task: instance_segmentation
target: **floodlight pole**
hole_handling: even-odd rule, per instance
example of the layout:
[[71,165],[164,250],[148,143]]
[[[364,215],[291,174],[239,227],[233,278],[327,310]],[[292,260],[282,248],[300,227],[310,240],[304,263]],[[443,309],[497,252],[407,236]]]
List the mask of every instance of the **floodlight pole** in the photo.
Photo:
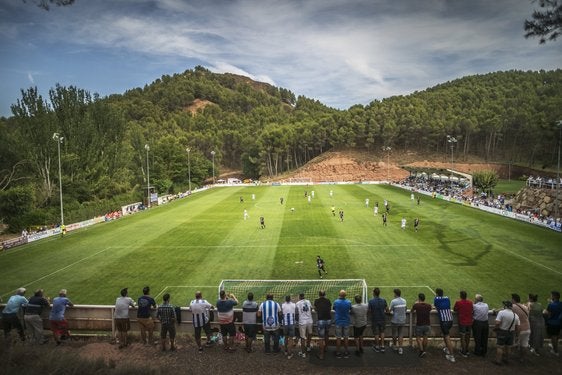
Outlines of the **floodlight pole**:
[[144,147],[146,151],[147,175],[147,207],[149,208],[151,207],[150,196],[150,184],[149,165],[149,154],[150,146],[147,144],[146,143]]
[[189,193],[191,193],[191,181],[190,164],[190,152],[191,150],[188,146],[186,149],[188,156],[188,179],[189,189]]
[[559,210],[560,202],[559,197],[558,199],[560,192],[560,144],[562,141],[562,120],[560,120],[555,124],[558,128],[558,167],[556,170],[556,203],[554,206],[554,216],[555,220],[560,218],[560,214]]
[[212,168],[213,182],[213,186],[215,183],[215,150],[211,151],[212,159]]
[[60,150],[60,146],[64,139],[64,137],[61,137],[59,133],[54,133],[52,138],[57,142],[58,152],[58,161],[59,183],[59,188],[60,208],[61,226],[65,225],[64,224],[64,211],[63,207],[62,188],[62,180],[61,163]]
[[457,140],[455,137],[448,135],[447,136],[447,141],[450,145],[451,149],[451,163],[452,163],[451,168],[452,174],[454,170],[454,147],[457,142]]
[[392,148],[388,146],[384,146],[383,145],[382,150],[387,152],[387,182],[390,182],[389,175],[389,160],[390,152],[392,149]]

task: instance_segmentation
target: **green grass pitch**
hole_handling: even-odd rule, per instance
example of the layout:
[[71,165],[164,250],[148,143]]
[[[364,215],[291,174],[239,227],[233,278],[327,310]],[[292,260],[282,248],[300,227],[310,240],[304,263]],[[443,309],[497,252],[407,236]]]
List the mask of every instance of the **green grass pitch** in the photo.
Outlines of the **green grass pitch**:
[[[224,279],[318,279],[315,262],[317,254],[325,258],[329,279],[366,279],[369,289],[380,285],[384,297],[392,299],[392,288],[400,287],[410,306],[421,291],[432,300],[432,290],[439,286],[455,301],[461,288],[470,294],[481,293],[492,308],[515,292],[526,298],[528,292],[535,292],[543,303],[552,289],[562,290],[562,236],[554,231],[423,196],[419,206],[411,201],[409,192],[383,185],[316,185],[312,186],[266,186],[216,188],[122,219],[69,233],[66,238],[53,237],[0,253],[0,294],[5,301],[17,287],[24,286],[30,291],[42,287],[48,296],[54,297],[60,288],[66,288],[73,303],[112,305],[122,287],[129,287],[130,297],[137,298],[145,285],[149,285],[160,303],[163,292],[172,293],[172,303],[185,306],[197,290],[202,290],[206,298],[215,301],[219,282]],[[391,208],[388,226],[383,228],[381,217],[384,198],[389,201]],[[309,204],[303,193],[313,190],[316,195]],[[413,220],[417,216],[420,220],[420,230],[414,233]],[[400,219],[404,216],[408,221],[406,230],[400,229]],[[379,202],[379,216],[373,216],[374,202]],[[267,228],[260,229],[259,218],[263,214]],[[344,221],[340,222],[337,212],[344,209]],[[249,220],[243,220],[243,209],[249,211]],[[336,218],[331,215],[331,205],[336,207]],[[365,198],[371,200],[365,208]]]

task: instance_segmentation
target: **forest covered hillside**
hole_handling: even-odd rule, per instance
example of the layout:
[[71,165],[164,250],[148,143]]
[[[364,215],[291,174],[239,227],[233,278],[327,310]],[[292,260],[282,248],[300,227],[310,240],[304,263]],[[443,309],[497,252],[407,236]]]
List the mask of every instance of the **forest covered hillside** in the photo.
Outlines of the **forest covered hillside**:
[[33,224],[57,223],[59,202],[58,151],[54,133],[64,137],[61,145],[61,169],[66,222],[85,219],[146,197],[147,173],[153,190],[161,194],[187,190],[189,169],[193,188],[212,179],[213,165],[217,176],[221,168],[241,170],[246,178],[274,177],[300,167],[325,151],[345,148],[383,155],[382,147],[390,147],[398,152],[414,151],[425,154],[443,154],[450,148],[446,135],[455,137],[455,159],[477,157],[489,162],[509,162],[539,168],[550,168],[556,165],[558,138],[557,121],[562,120],[562,70],[533,72],[510,71],[465,77],[405,96],[396,96],[343,110],[330,108],[316,100],[296,95],[289,90],[254,81],[242,76],[213,73],[199,66],[179,74],[164,76],[141,88],[132,89],[122,94],[102,98],[77,87],[56,86],[50,90],[48,99],[41,97],[36,88],[23,89],[21,97],[12,107],[12,117],[0,119],[0,139],[4,145],[0,150],[0,219],[14,231]]

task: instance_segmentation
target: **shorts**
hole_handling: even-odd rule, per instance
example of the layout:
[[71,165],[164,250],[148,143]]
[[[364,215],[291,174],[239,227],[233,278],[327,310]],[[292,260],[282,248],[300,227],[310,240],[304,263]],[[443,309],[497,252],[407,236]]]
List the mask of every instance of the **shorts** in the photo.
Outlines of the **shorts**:
[[115,322],[116,330],[119,332],[128,332],[130,329],[130,319],[128,318],[115,318]]
[[499,329],[496,333],[497,339],[497,343],[496,341],[497,346],[512,346],[514,342],[514,331],[500,330]]
[[452,321],[441,321],[440,324],[440,326],[443,336],[448,336],[452,327],[453,323]]
[[66,320],[58,321],[50,320],[50,324],[51,330],[54,334],[59,335],[69,335],[68,327],[68,323]]
[[356,327],[354,325],[353,330],[353,336],[357,338],[358,337],[362,337],[366,326]]
[[428,325],[423,325],[421,326],[416,326],[415,329],[415,335],[419,337],[424,336],[429,336],[429,335],[431,331],[431,327]]
[[385,329],[385,322],[372,322],[372,330],[374,335],[384,335]]
[[459,330],[459,334],[462,335],[467,335],[467,333],[470,337],[472,326],[473,325],[463,325],[459,324],[458,328]]
[[529,339],[530,337],[531,331],[530,329],[525,331],[520,331],[518,335],[518,346],[522,348],[527,348],[529,345]]
[[313,324],[311,323],[306,323],[308,324],[303,324],[299,325],[299,330],[300,336],[301,338],[305,338],[311,335],[312,335],[313,329]]
[[561,326],[559,325],[551,325],[547,324],[546,327],[547,335],[550,337],[555,336],[559,336],[560,334]]
[[202,326],[198,327],[194,327],[195,338],[200,339],[201,337],[201,335],[202,329],[208,337],[209,336],[211,335],[211,329],[209,321]]
[[283,326],[283,335],[286,337],[295,337],[295,325],[285,325],[287,326]]
[[331,324],[331,320],[318,320],[317,323],[317,333],[319,338],[326,338],[329,333],[329,329]]
[[161,330],[160,335],[161,339],[165,339],[168,332],[171,340],[175,339],[176,333],[175,323],[170,323],[168,324],[162,324],[161,326]]
[[345,338],[349,337],[349,326],[345,326],[337,325],[335,327],[335,334],[336,338]]
[[234,323],[232,322],[233,323],[224,324],[220,324],[220,332],[224,339],[225,337],[226,339],[227,335],[231,337],[235,337],[236,333],[236,329]]
[[255,324],[244,324],[244,332],[246,336],[246,338],[252,339],[256,339],[257,329],[257,325]]
[[402,329],[404,326],[404,324],[392,323],[391,321],[392,336],[395,337],[403,338]]
[[155,326],[154,320],[150,317],[148,318],[137,318],[137,322],[141,330],[147,330],[151,332],[154,330],[154,326]]

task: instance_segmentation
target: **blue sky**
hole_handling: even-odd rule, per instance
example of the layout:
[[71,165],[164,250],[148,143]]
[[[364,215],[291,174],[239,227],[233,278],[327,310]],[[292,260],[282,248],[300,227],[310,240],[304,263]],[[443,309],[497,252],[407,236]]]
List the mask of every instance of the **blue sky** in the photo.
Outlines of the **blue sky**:
[[275,85],[320,101],[330,106],[343,109],[355,104],[367,104],[373,100],[401,94],[406,95],[462,76],[504,70],[549,70],[562,68],[562,40],[539,46],[537,39],[524,39],[523,23],[538,5],[528,0],[279,0],[200,1],[183,0],[77,0],[73,6],[51,8],[48,12],[34,6],[34,0],[0,1],[0,116],[11,116],[10,105],[21,97],[20,90],[36,86],[45,98],[49,89],[57,84],[72,85],[105,96],[148,84],[165,74],[180,73],[199,64],[215,72],[232,72]]

